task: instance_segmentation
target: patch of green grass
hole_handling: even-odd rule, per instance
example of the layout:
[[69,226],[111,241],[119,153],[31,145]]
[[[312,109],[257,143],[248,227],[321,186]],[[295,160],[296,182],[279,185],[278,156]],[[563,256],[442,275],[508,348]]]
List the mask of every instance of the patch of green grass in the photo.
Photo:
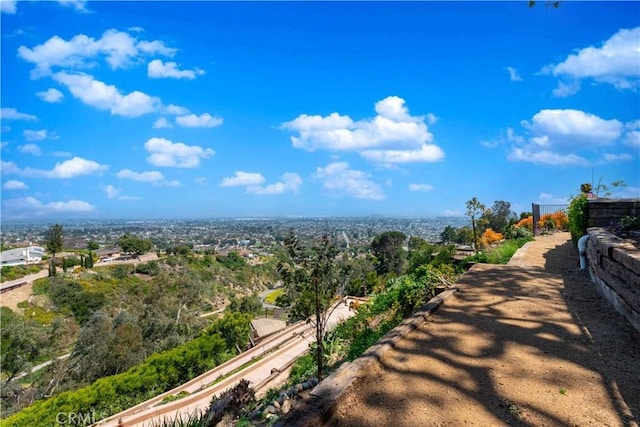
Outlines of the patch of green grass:
[[50,325],[53,321],[56,315],[56,314],[41,307],[36,305],[28,304],[27,302],[23,302],[18,304],[19,307],[24,309],[24,317],[33,320],[42,325]]
[[41,270],[41,265],[30,265],[3,266],[1,270],[0,281],[2,282],[16,279],[21,278],[25,276],[30,274],[37,273]]
[[183,390],[175,395],[169,395],[163,398],[164,399],[160,402],[160,406],[161,405],[177,400],[181,399],[189,395],[189,392]]
[[499,245],[489,250],[467,258],[467,262],[478,262],[492,264],[506,264],[520,247],[533,239],[528,237],[521,237],[521,238],[506,240]]
[[35,295],[42,295],[46,294],[49,284],[49,279],[48,277],[46,278],[41,278],[34,281],[32,288],[32,294]]
[[207,384],[206,387],[209,387],[214,385],[220,382],[230,376],[245,369],[245,368],[254,364],[261,360],[265,356],[261,356],[255,358],[235,369],[223,375],[219,376],[216,380],[211,383]]
[[275,305],[277,298],[285,293],[285,289],[283,288],[279,288],[269,293],[265,298],[265,302],[270,304],[274,304]]
[[567,394],[567,390],[566,389],[561,387],[559,390],[559,392],[561,395],[565,395]]

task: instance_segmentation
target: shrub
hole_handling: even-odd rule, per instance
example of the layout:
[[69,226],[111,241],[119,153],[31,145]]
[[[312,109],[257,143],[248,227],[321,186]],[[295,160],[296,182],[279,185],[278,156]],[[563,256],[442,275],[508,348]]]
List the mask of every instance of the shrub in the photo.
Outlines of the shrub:
[[5,281],[17,279],[26,276],[26,275],[39,272],[42,268],[38,265],[34,265],[32,264],[29,265],[3,266],[1,270],[0,280],[4,282]]
[[563,212],[559,211],[557,212],[548,214],[544,214],[540,219],[538,223],[539,227],[548,231],[559,230],[563,230],[567,228],[569,221],[567,215]]
[[570,202],[568,210],[568,227],[571,234],[572,241],[576,245],[579,238],[587,233],[588,221],[588,199],[586,194],[580,194],[580,195],[573,197]]
[[635,231],[640,230],[640,217],[626,216],[625,216],[620,220],[619,224],[620,228],[624,231]]
[[135,268],[135,273],[145,274],[150,276],[154,276],[160,273],[160,269],[159,264],[155,261],[150,261],[150,262],[138,264]]
[[519,228],[525,228],[531,231],[533,231],[533,215],[522,219],[514,225],[514,227]]
[[174,387],[229,359],[232,354],[227,350],[224,338],[216,333],[205,333],[193,341],[162,353],[152,355],[143,363],[133,367],[124,373],[99,379],[89,386],[73,391],[64,392],[45,400],[39,401],[3,421],[2,425],[15,426],[57,425],[56,414],[61,412],[74,413],[87,413],[92,411],[102,417],[109,416]]
[[533,238],[533,234],[532,230],[531,230],[526,227],[518,227],[514,225],[508,228],[506,235],[507,239],[515,239],[524,238],[531,239]]
[[503,234],[495,232],[495,231],[490,228],[489,228],[484,231],[484,232],[481,237],[481,246],[486,247],[496,242],[498,242],[504,239],[504,238]]

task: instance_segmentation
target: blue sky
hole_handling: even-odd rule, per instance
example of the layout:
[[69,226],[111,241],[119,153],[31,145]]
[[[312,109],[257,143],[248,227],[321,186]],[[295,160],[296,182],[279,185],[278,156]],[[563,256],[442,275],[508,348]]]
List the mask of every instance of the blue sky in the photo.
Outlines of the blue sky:
[[490,207],[496,199],[509,201],[515,211],[530,210],[531,203],[564,203],[585,182],[623,180],[629,185],[615,195],[640,198],[640,2],[563,2],[559,9],[545,8],[542,2],[530,10],[525,2],[344,2],[294,3],[13,1],[1,0],[2,219],[47,218],[195,218],[249,216],[463,216],[466,200],[476,197]]

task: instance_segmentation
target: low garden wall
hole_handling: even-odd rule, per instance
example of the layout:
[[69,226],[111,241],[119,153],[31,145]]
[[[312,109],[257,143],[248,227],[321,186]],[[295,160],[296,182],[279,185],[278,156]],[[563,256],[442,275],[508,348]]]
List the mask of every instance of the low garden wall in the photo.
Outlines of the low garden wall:
[[617,311],[627,318],[636,329],[640,332],[640,250],[632,244],[600,227],[593,227],[588,229],[587,255],[589,273],[592,281],[596,286],[599,293],[613,305]]
[[625,216],[640,216],[640,199],[599,199],[589,200],[587,208],[588,210],[589,225],[593,227],[608,227],[617,223]]

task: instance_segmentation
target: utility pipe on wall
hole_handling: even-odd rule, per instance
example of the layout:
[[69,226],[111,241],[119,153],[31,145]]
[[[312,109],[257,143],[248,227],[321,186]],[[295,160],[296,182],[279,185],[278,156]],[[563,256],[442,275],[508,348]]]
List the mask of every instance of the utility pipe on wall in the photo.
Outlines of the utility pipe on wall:
[[583,235],[578,241],[578,247],[580,263],[580,269],[582,270],[586,268],[587,266],[587,260],[586,253],[587,241],[590,237],[587,235]]

